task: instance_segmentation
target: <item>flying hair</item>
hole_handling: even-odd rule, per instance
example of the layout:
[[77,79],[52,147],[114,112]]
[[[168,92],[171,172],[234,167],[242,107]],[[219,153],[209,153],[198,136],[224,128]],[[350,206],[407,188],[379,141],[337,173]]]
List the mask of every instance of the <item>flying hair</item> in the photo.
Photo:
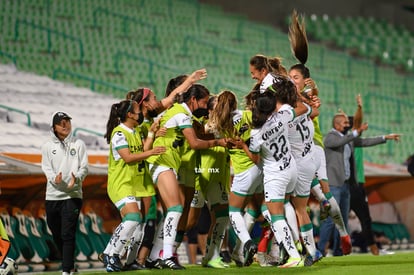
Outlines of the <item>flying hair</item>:
[[288,37],[289,37],[291,48],[292,53],[299,62],[304,65],[307,61],[308,57],[308,42],[306,34],[305,25],[305,21],[303,16],[299,16],[298,12],[294,9],[292,13],[290,26],[289,27]]

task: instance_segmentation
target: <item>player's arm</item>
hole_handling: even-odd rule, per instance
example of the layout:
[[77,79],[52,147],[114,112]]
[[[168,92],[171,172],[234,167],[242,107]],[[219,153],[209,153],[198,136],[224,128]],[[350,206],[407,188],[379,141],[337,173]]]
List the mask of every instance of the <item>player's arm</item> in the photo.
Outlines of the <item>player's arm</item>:
[[362,99],[360,94],[358,94],[356,100],[357,98],[357,109],[354,115],[353,122],[353,128],[351,129],[358,129],[361,127],[363,119],[362,103]]

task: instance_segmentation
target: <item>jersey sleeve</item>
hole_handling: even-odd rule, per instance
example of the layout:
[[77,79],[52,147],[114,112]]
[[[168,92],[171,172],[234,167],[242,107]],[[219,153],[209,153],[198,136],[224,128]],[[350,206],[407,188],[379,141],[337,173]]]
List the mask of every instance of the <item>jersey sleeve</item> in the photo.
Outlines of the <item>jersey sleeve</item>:
[[190,115],[188,115],[184,113],[179,113],[175,115],[174,115],[172,119],[166,123],[167,128],[172,127],[170,126],[181,128],[179,129],[192,128],[193,126],[193,120]]
[[282,110],[278,111],[278,118],[281,120],[283,124],[286,124],[293,121],[295,119],[296,115],[293,108],[283,108]]
[[260,144],[261,146],[260,139],[260,132],[258,129],[255,129],[251,130],[251,135],[250,140],[249,151],[256,154],[260,153]]
[[128,148],[128,143],[124,134],[120,131],[117,131],[113,136],[111,140],[112,148],[116,150],[117,151],[124,148]]

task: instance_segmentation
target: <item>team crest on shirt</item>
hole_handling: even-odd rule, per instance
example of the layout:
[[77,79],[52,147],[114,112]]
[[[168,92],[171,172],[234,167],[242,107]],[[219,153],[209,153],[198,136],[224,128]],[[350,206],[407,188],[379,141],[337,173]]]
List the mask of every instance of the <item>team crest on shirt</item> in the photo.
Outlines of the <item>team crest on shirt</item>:
[[70,153],[71,156],[75,156],[76,154],[76,150],[73,148],[71,148]]

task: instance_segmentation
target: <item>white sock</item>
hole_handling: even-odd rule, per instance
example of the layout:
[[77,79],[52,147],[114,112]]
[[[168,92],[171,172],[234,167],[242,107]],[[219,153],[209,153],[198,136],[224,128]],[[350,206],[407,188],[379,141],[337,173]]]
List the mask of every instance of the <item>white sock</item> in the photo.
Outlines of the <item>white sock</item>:
[[138,221],[134,221],[126,220],[119,224],[117,228],[115,230],[109,242],[109,244],[110,248],[107,254],[111,256],[115,254],[120,255],[123,251],[125,246],[130,240],[133,233],[135,229],[138,225]]
[[300,256],[297,250],[293,239],[291,233],[291,231],[283,216],[279,217],[272,216],[272,221],[274,221],[272,225],[272,230],[274,230],[274,233],[278,242],[283,244],[290,257],[295,258],[300,258]]
[[139,248],[141,244],[143,233],[143,224],[138,224],[133,234],[131,239],[130,244],[127,248],[127,250],[126,265],[131,264],[135,261],[136,261]]
[[299,229],[297,221],[296,214],[295,210],[290,202],[284,203],[285,215],[287,223],[290,227],[293,239],[295,242],[299,241]]
[[301,226],[301,234],[300,232],[303,242],[303,243],[308,253],[313,257],[315,256],[316,252],[316,248],[314,239],[313,234],[313,225],[311,223]]
[[269,255],[273,257],[275,259],[279,259],[279,255],[280,253],[279,248],[279,244],[277,240],[276,241],[276,237],[274,233],[272,240],[271,240],[272,242],[271,247],[269,253]]
[[231,224],[237,236],[241,243],[240,246],[245,243],[249,240],[251,239],[244,220],[242,215],[241,212],[229,212],[229,216]]
[[182,209],[181,212],[177,211],[168,210],[164,222],[164,226],[163,231],[164,235],[163,252],[163,259],[167,259],[173,256],[173,248],[176,236],[178,223],[182,214]]
[[335,225],[338,230],[341,237],[344,236],[348,235],[348,233],[342,217],[340,209],[338,204],[337,203],[336,199],[332,196],[329,200],[329,202],[331,206],[329,213]]
[[216,222],[212,231],[212,235],[210,237],[210,241],[208,245],[206,256],[206,259],[215,259],[221,256],[220,255],[221,246],[223,242],[225,234],[229,219],[226,215],[222,217],[216,217]]
[[269,224],[271,224],[271,216],[269,211],[268,210],[268,209],[264,210],[263,210],[262,214],[265,219],[266,219]]
[[249,233],[251,232],[255,223],[256,217],[250,212],[254,212],[254,211],[250,209],[244,213],[243,218],[245,222],[246,228]]
[[318,201],[321,202],[325,200],[327,200],[324,193],[323,192],[320,184],[318,184],[314,186],[311,189],[312,194],[313,194]]
[[164,219],[162,219],[159,223],[157,227],[155,236],[154,237],[153,246],[151,250],[150,254],[148,258],[151,261],[153,261],[159,258],[160,258],[160,253],[163,248],[163,233]]

